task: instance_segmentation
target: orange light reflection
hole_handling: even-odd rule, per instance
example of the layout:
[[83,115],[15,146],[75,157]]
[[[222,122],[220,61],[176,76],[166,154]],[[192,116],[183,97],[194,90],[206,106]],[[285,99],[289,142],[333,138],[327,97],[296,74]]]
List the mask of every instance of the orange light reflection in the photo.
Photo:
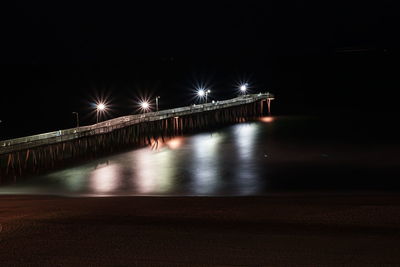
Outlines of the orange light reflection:
[[269,123],[274,121],[274,118],[269,116],[267,117],[263,117],[259,119],[263,122]]
[[167,146],[171,149],[177,149],[182,146],[183,142],[183,138],[181,137],[177,137],[172,139],[166,142]]

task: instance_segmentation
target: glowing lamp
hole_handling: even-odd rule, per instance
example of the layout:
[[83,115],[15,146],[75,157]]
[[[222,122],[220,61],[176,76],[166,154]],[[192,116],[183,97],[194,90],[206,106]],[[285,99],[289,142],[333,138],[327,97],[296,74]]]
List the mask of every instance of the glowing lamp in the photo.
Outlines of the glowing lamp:
[[149,103],[145,101],[141,103],[141,105],[142,109],[147,110],[149,107]]
[[106,104],[100,103],[97,105],[97,109],[101,111],[105,110],[106,106],[104,105]]

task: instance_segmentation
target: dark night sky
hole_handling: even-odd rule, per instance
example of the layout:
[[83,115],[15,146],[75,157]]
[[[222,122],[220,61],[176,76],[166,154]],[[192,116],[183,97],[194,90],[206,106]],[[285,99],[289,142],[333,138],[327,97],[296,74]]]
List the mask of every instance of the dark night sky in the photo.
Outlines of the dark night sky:
[[371,94],[378,94],[376,101],[379,110],[397,112],[395,92],[399,87],[398,74],[399,45],[395,1],[347,1],[342,4],[337,1],[321,4],[299,1],[283,1],[252,3],[246,1],[217,3],[191,2],[175,4],[169,1],[127,5],[91,3],[83,4],[24,2],[20,1],[15,5],[3,7],[0,12],[1,33],[0,54],[1,74],[0,121],[0,139],[71,127],[75,124],[71,111],[79,111],[84,124],[92,123],[94,118],[89,116],[91,98],[99,93],[111,96],[115,116],[132,113],[132,101],[139,94],[161,95],[161,108],[186,105],[191,102],[190,89],[196,81],[209,82],[215,99],[234,97],[235,80],[248,78],[255,92],[270,91],[277,95],[274,111],[281,114],[314,113],[330,110],[372,110],[375,101]]

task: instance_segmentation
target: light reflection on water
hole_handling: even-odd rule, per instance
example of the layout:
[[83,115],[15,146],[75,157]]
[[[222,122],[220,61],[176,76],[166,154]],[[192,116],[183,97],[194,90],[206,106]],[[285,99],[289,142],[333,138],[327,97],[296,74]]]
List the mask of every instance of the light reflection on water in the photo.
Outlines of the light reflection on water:
[[[257,195],[282,190],[318,188],[358,188],[385,184],[382,177],[376,182],[376,170],[382,167],[400,166],[396,151],[396,146],[385,147],[383,151],[359,149],[347,143],[331,143],[331,139],[321,139],[321,131],[304,127],[302,119],[267,118],[261,118],[259,122],[242,123],[211,132],[197,134],[190,136],[173,138],[149,147],[142,148],[96,160],[62,170],[52,172],[46,175],[31,177],[14,185],[0,187],[0,194],[50,194],[80,196],[154,195]],[[354,175],[352,184],[342,178],[345,172],[359,173],[359,177]],[[336,127],[328,130],[322,127],[324,133],[332,131],[332,136],[337,136],[336,125],[328,123]],[[389,155],[385,161],[366,161],[370,158],[382,158],[382,155]],[[392,168],[393,176],[399,177],[398,168]],[[386,180],[387,187],[394,185]],[[312,132],[317,132],[319,141],[315,142],[317,135]]]
[[215,194],[220,182],[220,170],[221,144],[223,138],[223,134],[199,134],[201,135],[193,136],[191,144],[193,148],[193,157],[191,163],[191,174],[193,178],[192,188],[195,194]]
[[237,126],[234,130],[234,138],[240,166],[235,173],[235,180],[240,194],[252,194],[256,193],[259,186],[262,185],[262,179],[259,179],[259,164],[255,158],[257,156],[255,145],[256,147],[256,136],[259,129],[256,124],[242,124]]
[[175,172],[174,164],[173,160],[174,160],[172,151],[164,148],[163,150],[153,151],[146,149],[142,149],[130,154],[130,167],[134,170],[134,174],[130,179],[135,189],[136,187],[137,192],[141,194],[150,194],[154,193],[159,194],[168,192],[172,189]]
[[[104,196],[111,195],[159,195],[172,194],[195,195],[215,195],[225,191],[234,184],[243,188],[233,190],[232,193],[247,194],[256,193],[256,189],[253,184],[257,174],[251,170],[252,164],[252,151],[256,141],[255,136],[260,126],[256,123],[247,123],[233,126],[214,132],[202,133],[187,137],[176,137],[149,147],[137,149],[124,153],[97,160],[93,162],[51,173],[43,176],[33,177],[16,185],[1,188],[0,193],[39,193]],[[224,174],[220,168],[235,168],[235,171]],[[233,150],[237,152],[239,157],[234,156]],[[254,190],[249,190],[249,183]]]
[[89,186],[95,193],[104,194],[112,192],[118,188],[121,177],[120,176],[120,168],[119,164],[115,163],[110,165],[108,164],[104,166],[99,166],[97,167],[89,173],[89,178],[90,182]]

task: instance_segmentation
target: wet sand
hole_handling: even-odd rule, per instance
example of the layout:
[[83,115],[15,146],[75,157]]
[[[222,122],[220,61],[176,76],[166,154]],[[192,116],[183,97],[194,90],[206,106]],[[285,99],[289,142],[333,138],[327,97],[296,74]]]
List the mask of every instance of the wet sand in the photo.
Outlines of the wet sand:
[[0,266],[128,266],[287,266],[294,265],[319,266],[323,265],[342,266],[398,266],[400,262],[400,195],[319,196],[234,197],[123,197],[101,198],[76,198],[37,196],[0,196]]

